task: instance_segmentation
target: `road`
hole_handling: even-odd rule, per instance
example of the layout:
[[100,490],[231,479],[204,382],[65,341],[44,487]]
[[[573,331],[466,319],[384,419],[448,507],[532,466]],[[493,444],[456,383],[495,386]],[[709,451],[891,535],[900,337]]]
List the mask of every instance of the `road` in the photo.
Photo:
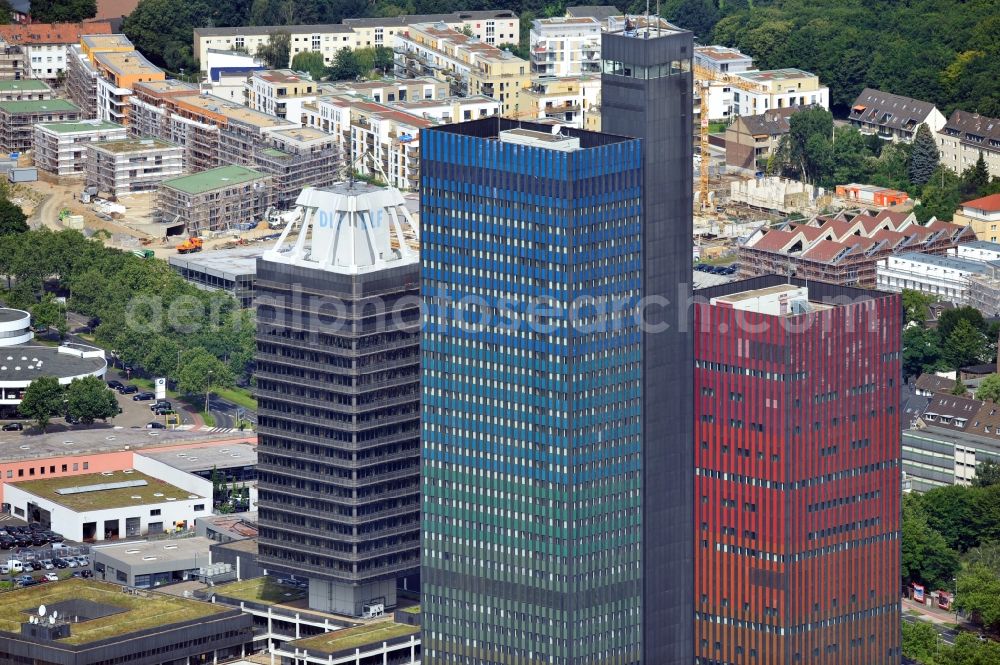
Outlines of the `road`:
[[[949,626],[933,622],[926,622],[933,626],[937,631],[942,641],[949,645],[954,646],[955,640],[959,632]],[[919,616],[903,613],[902,620],[911,623],[915,623],[923,621]]]

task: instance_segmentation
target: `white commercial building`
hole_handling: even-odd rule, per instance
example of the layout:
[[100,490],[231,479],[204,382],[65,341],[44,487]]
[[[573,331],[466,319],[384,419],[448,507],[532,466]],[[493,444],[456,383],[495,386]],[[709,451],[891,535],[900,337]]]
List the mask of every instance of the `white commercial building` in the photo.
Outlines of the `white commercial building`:
[[81,542],[103,541],[165,533],[183,533],[194,529],[195,519],[212,513],[212,485],[210,481],[177,470],[149,458],[134,456],[135,469],[83,475],[34,479],[5,485],[4,500],[11,505],[12,514],[31,522],[37,522],[63,535],[70,540]]
[[555,17],[533,20],[530,35],[531,72],[536,75],[560,77],[592,73],[599,74],[601,66],[601,23],[592,17]]
[[952,302],[958,305],[969,304],[969,277],[989,272],[985,262],[957,256],[942,256],[911,252],[883,258],[877,265],[877,288],[884,291],[897,292],[907,289],[938,297],[943,300]]
[[83,120],[74,122],[43,123],[35,125],[34,133],[35,164],[39,169],[61,176],[81,175],[87,172],[87,146],[93,143],[125,139],[127,135],[127,129],[122,125],[101,120]]

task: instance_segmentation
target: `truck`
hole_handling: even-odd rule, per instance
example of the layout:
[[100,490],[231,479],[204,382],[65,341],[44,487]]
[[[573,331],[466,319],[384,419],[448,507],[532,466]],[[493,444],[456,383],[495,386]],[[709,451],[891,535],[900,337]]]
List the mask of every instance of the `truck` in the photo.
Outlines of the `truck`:
[[201,238],[196,236],[192,236],[176,246],[178,253],[183,254],[198,252],[202,250],[203,242]]

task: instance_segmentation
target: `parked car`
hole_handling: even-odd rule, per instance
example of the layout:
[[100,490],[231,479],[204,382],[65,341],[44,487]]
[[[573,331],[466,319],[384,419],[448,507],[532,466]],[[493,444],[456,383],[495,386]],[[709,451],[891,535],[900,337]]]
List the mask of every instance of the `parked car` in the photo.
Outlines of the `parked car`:
[[122,382],[115,380],[111,380],[107,382],[108,387],[112,389],[118,390],[124,386]]
[[152,421],[146,424],[146,429],[165,429],[166,427],[164,424],[156,421]]
[[134,394],[132,398],[133,401],[142,401],[151,400],[155,399],[155,393],[151,392],[139,392]]
[[24,428],[23,424],[19,422],[15,422],[11,423],[7,423],[2,426],[2,431],[22,431]]
[[[52,560],[55,568],[60,569],[64,569],[70,566],[69,565],[68,562],[64,559],[57,557]],[[0,570],[2,570],[2,566],[0,566]]]
[[40,562],[42,565],[43,569],[48,570],[54,570],[54,565],[51,559],[45,559]]
[[44,575],[44,579],[51,582],[54,581],[58,581],[58,575],[54,573],[48,573]]
[[68,557],[64,559],[67,564],[69,568],[75,568],[79,565],[75,558],[76,557]]
[[151,412],[161,408],[172,408],[172,402],[165,400],[158,400],[149,406]]
[[171,407],[159,407],[154,412],[155,415],[160,416],[166,415],[175,413]]
[[85,570],[79,571],[79,573],[80,577],[85,578],[93,578],[94,573],[92,572],[94,571],[87,569],[83,569]]
[[134,385],[125,385],[117,389],[119,393],[124,395],[129,394],[133,394],[139,392],[138,387]]

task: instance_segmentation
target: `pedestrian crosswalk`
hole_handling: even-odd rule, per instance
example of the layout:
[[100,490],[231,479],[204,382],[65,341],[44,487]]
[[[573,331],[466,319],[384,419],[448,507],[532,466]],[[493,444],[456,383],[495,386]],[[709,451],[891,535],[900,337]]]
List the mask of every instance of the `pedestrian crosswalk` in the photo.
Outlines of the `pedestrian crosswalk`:
[[247,429],[241,430],[236,428],[210,427],[204,426],[199,431],[218,433],[252,433],[252,431]]
[[0,514],[0,522],[10,521],[11,520],[16,519],[15,517],[7,513],[4,513]]
[[194,429],[194,425],[192,424],[181,424],[183,425],[178,425],[173,428],[174,430],[181,431],[185,431]]

